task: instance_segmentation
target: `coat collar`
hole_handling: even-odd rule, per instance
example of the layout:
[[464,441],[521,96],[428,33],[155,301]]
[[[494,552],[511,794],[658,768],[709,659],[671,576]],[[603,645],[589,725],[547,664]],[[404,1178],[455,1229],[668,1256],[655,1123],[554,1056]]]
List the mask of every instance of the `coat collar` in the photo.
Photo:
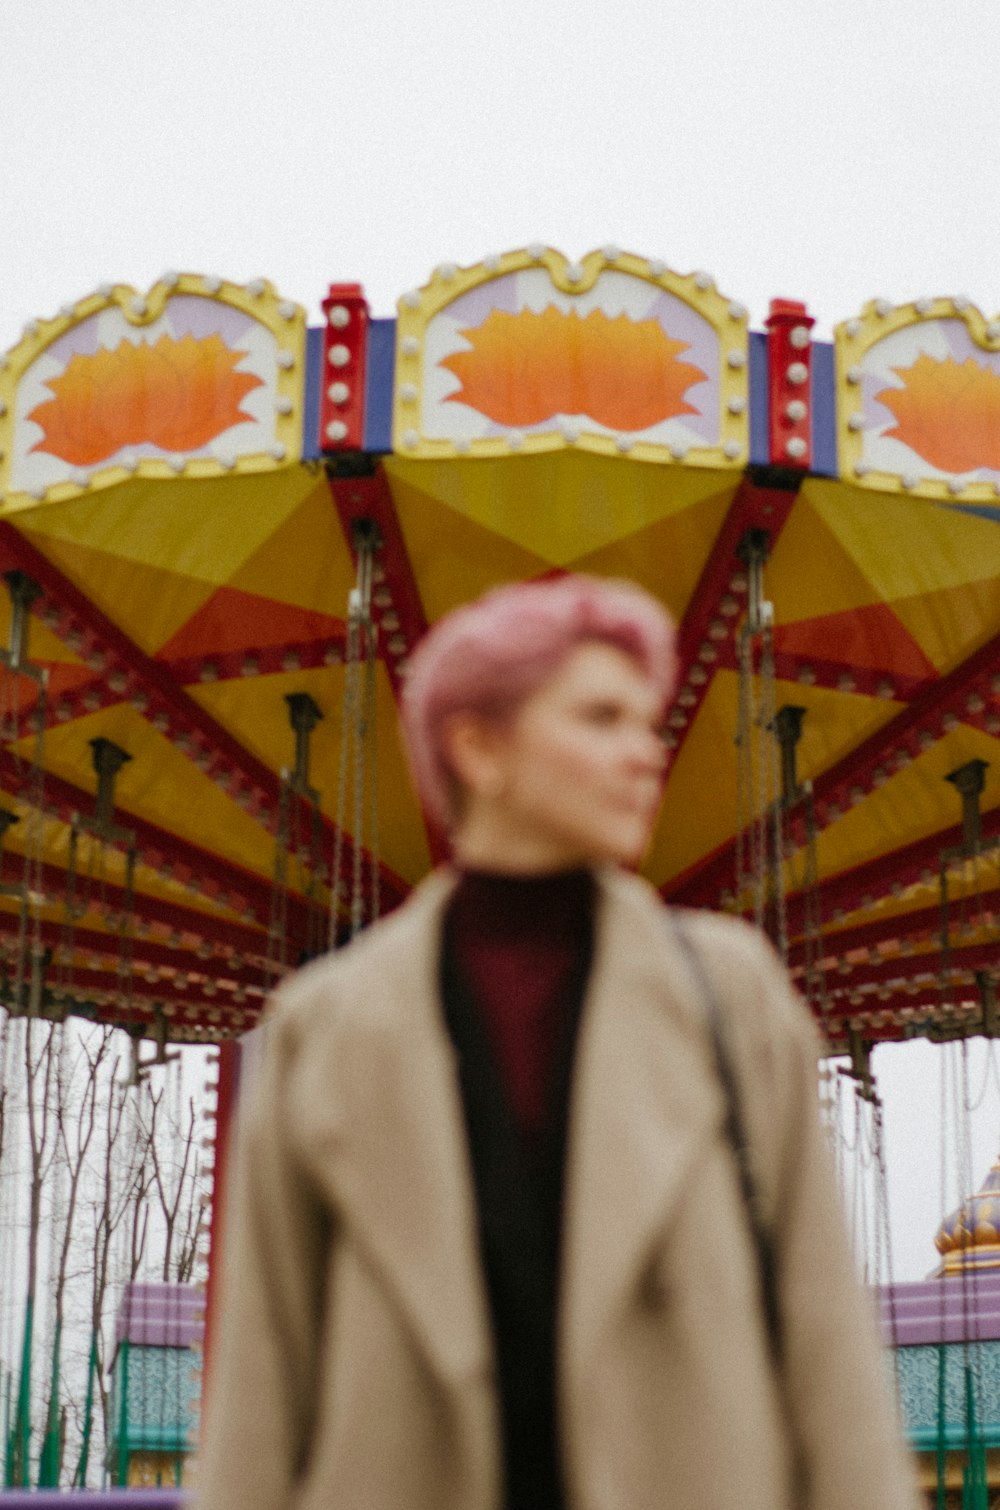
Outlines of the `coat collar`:
[[[425,882],[398,913],[343,958],[344,975],[356,974],[357,988],[338,1009],[337,1046],[329,1071],[335,1084],[336,1130],[327,1142],[324,1173],[343,1219],[405,1314],[420,1349],[438,1377],[459,1384],[494,1364],[487,1301],[479,1257],[475,1199],[454,1053],[443,1022],[438,982],[441,924],[455,874],[442,870]],[[582,1370],[604,1323],[637,1277],[650,1246],[666,1226],[687,1172],[720,1108],[706,1088],[705,1045],[689,1000],[672,985],[675,952],[658,902],[628,876],[600,873],[593,961],[574,1069],[567,1161],[561,1344],[566,1365]]]

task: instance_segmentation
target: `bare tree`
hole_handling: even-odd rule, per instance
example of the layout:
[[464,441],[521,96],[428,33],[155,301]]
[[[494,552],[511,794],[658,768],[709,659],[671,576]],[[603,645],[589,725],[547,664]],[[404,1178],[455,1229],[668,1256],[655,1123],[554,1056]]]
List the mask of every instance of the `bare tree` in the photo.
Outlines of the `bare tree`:
[[182,1074],[164,1086],[158,1066],[136,1086],[130,1075],[131,1052],[119,1028],[77,1022],[55,1023],[30,1010],[0,1023],[0,1105],[5,1202],[10,1193],[10,1218],[0,1239],[5,1259],[5,1313],[19,1334],[8,1340],[22,1362],[12,1359],[6,1439],[0,1450],[0,1472],[10,1485],[29,1487],[37,1475],[38,1487],[93,1484],[119,1423],[113,1419],[110,1374],[115,1351],[115,1325],[125,1287],[147,1277],[189,1283],[194,1269],[206,1199],[196,1155],[201,1109],[196,1095],[181,1094]]
[[[162,1277],[165,1282],[170,1280],[175,1237],[179,1235],[181,1252],[174,1273],[179,1280],[182,1263],[189,1269],[193,1259],[188,1253],[192,1225],[196,1228],[198,1219],[193,1156],[197,1119],[193,1097],[188,1099],[186,1125],[174,1127],[164,1125],[163,1107],[166,1088],[164,1084],[157,1092],[150,1091],[149,1150],[155,1187],[161,1208],[165,1235],[163,1253]],[[182,1223],[181,1232],[177,1231],[179,1217]]]
[[[46,1426],[38,1477],[39,1487],[53,1487],[58,1484],[65,1423],[64,1413],[60,1409],[60,1387],[67,1274],[75,1237],[77,1204],[88,1153],[95,1131],[101,1067],[110,1050],[111,1029],[105,1026],[94,1034],[77,1035],[78,1055],[68,1074],[57,1074],[55,1099],[56,1129],[67,1178],[66,1206],[59,1249],[51,1284],[54,1307],[54,1321],[49,1392],[45,1416]],[[81,1076],[83,1081],[79,1096],[74,1093]]]
[[[26,1282],[20,1373],[13,1428],[8,1449],[8,1481],[13,1485],[27,1487],[29,1476],[28,1450],[31,1426],[31,1376],[43,1193],[51,1166],[54,1146],[51,1089],[55,1056],[56,1025],[29,1011],[24,1020],[24,1055],[26,1108],[29,1154],[29,1204]],[[42,1038],[36,1054],[33,1049],[34,1029],[41,1029]]]
[[72,1482],[77,1487],[86,1487],[93,1431],[95,1390],[98,1398],[102,1440],[108,1441],[111,1425],[107,1374],[110,1363],[109,1342],[105,1330],[108,1297],[112,1281],[112,1250],[123,1223],[128,1223],[129,1278],[134,1278],[141,1262],[145,1243],[144,1194],[148,1184],[145,1169],[147,1158],[146,1136],[130,1137],[130,1092],[122,1079],[127,1057],[118,1053],[105,1059],[107,1097],[100,1141],[100,1163],[95,1172],[96,1193],[92,1208],[93,1237],[89,1316],[90,1339],[82,1412],[79,1455]]

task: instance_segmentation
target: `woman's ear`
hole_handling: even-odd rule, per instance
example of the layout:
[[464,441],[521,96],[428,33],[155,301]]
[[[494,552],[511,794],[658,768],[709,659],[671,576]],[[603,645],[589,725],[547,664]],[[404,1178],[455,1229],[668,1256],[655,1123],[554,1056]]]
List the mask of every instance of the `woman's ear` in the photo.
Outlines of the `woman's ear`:
[[497,721],[474,712],[461,712],[450,715],[444,722],[441,732],[441,747],[448,766],[464,794],[471,797],[494,798],[500,795],[503,789],[505,777],[502,755],[503,742],[502,731]]

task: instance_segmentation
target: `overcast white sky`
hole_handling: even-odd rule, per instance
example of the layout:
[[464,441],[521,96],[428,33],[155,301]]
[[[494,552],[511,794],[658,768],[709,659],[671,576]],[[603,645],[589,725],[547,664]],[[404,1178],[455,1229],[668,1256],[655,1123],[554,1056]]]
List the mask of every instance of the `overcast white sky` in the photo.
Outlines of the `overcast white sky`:
[[[998,154],[993,64],[1000,30],[997,0],[839,0],[668,0],[506,0],[503,5],[476,0],[282,0],[272,5],[209,0],[0,0],[0,350],[14,343],[27,319],[49,315],[106,280],[146,287],[168,268],[245,280],[262,274],[315,315],[329,281],[361,280],[376,314],[392,314],[396,298],[444,259],[464,263],[539,239],[576,256],[610,241],[686,272],[703,267],[761,323],[772,295],[805,298],[824,333],[876,294],[900,302],[922,295],[966,293],[989,315],[1000,308]],[[939,1214],[937,1066],[933,1050],[919,1045],[876,1055],[886,1079],[898,1274],[915,1278],[934,1262],[929,1236]],[[1000,1136],[1000,1099],[991,1088],[974,1166],[984,1173]]]
[[329,281],[356,278],[365,283],[375,314],[391,314],[397,297],[441,260],[472,262],[489,253],[541,239],[574,256],[611,241],[685,271],[704,267],[761,322],[770,296],[805,297],[824,330],[875,294],[895,299],[963,291],[991,312],[1000,304],[995,92],[989,74],[999,27],[995,0],[881,1],[735,0],[506,0],[502,5],[481,0],[283,0],[279,5],[200,0],[2,0],[0,10],[0,180],[5,223],[0,243],[0,348],[11,344],[28,318],[49,314],[106,279],[146,286],[168,267],[242,279],[265,274],[314,313]]

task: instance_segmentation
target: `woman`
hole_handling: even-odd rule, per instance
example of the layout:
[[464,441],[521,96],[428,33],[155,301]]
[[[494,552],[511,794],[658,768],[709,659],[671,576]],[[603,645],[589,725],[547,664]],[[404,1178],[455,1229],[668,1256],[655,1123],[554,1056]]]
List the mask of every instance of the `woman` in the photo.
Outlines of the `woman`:
[[[503,589],[441,621],[414,656],[403,707],[414,777],[429,813],[449,831],[454,860],[352,946],[305,969],[279,991],[265,1066],[246,1110],[200,1484],[205,1510],[590,1510],[855,1509],[910,1510],[911,1484],[893,1429],[877,1342],[856,1285],[814,1099],[816,1045],[809,1020],[766,945],[745,925],[704,914],[675,919],[631,872],[645,851],[661,794],[665,758],[658,734],[675,679],[673,628],[653,599],[625,584],[569,578]],[[721,1002],[726,1045],[722,1061],[710,1014]]]

